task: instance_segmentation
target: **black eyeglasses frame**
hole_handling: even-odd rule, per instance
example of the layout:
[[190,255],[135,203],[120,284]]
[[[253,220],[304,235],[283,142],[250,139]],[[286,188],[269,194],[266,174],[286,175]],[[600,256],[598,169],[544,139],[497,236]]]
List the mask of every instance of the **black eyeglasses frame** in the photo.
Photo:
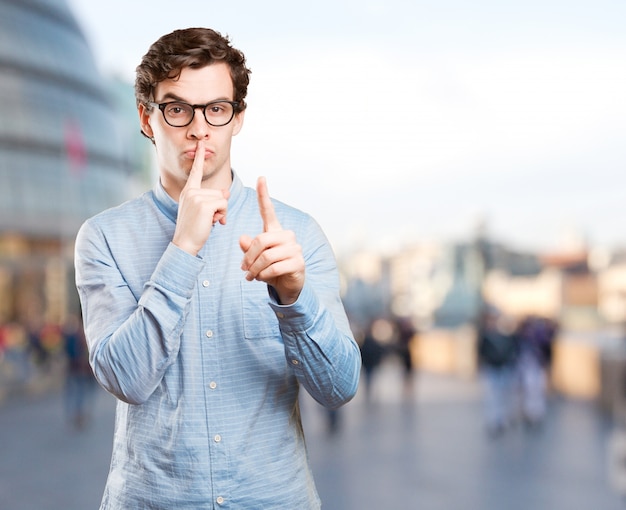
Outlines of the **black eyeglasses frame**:
[[[206,122],[213,127],[222,127],[229,124],[232,120],[237,112],[237,110],[240,102],[227,100],[217,100],[204,104],[197,104],[193,105],[184,101],[170,101],[161,103],[151,102],[145,103],[149,106],[158,108],[161,112],[166,123],[172,127],[187,127],[192,123],[195,117],[195,112],[197,109],[201,109]],[[185,125],[174,125],[169,122],[165,114],[165,108],[172,104],[179,104],[191,107],[192,111],[191,119]],[[206,108],[212,105],[222,103],[229,103],[232,107],[232,114],[228,121],[222,124],[214,124],[209,121],[206,116]]]

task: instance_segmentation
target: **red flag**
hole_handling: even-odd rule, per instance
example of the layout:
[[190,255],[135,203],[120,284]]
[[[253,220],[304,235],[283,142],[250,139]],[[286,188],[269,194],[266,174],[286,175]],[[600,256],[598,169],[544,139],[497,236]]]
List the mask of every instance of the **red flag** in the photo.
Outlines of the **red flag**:
[[76,177],[82,176],[87,166],[87,151],[85,145],[81,126],[75,119],[70,118],[65,121],[64,129],[65,149],[70,173]]

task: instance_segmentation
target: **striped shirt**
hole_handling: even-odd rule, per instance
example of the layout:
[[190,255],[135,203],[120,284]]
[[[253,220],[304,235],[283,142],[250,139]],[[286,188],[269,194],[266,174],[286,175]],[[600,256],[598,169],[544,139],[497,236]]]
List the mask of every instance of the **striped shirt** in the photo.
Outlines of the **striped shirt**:
[[254,189],[244,187],[235,174],[229,199],[226,225],[216,224],[205,246],[195,258],[171,244],[179,205],[159,185],[139,197],[86,220],[76,239],[76,281],[81,301],[92,368],[100,384],[118,398],[112,458],[101,509],[119,510],[142,509],[316,509],[321,506],[308,463],[298,405],[299,386],[303,386],[323,407],[338,408],[356,394],[361,360],[339,296],[339,282],[334,255],[321,229],[310,216],[274,200],[277,216],[283,228],[293,230],[303,250],[306,266],[306,282],[297,302],[288,306],[280,306],[266,283],[246,280],[240,267],[243,256],[238,242],[241,234],[257,235],[263,228]]

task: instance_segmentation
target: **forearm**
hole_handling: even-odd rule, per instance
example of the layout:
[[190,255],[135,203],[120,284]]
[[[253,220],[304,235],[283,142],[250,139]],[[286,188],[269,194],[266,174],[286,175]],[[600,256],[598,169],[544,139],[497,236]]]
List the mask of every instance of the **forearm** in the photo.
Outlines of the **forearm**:
[[109,335],[98,336],[97,332],[88,329],[87,333],[91,347],[90,360],[95,376],[103,387],[122,400],[132,404],[144,403],[159,385],[166,370],[176,359],[179,350],[183,324],[182,318],[189,301],[179,296],[173,297],[170,293],[164,294],[150,282],[145,290],[151,297],[142,296],[135,310],[118,328]]
[[306,284],[297,302],[289,306],[272,305],[278,319],[285,346],[285,352],[287,360],[299,381],[317,402],[328,408],[337,408],[351,400],[357,392],[361,363],[360,353],[357,345],[352,336],[340,300],[323,305],[311,288]]

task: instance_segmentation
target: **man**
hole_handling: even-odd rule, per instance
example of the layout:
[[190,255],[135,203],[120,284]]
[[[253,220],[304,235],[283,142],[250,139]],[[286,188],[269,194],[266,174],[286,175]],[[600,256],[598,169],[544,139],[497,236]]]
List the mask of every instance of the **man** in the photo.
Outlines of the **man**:
[[265,180],[259,178],[256,191],[245,187],[230,166],[231,138],[242,129],[249,73],[244,56],[216,31],[196,28],[172,32],[154,43],[138,67],[135,87],[141,130],[155,145],[160,179],[152,191],[86,221],[76,240],[76,274],[93,371],[100,384],[119,399],[110,472],[101,509],[311,509],[321,507],[308,464],[298,405],[298,392],[301,385],[321,404],[333,410],[355,396],[361,360],[339,297],[336,264],[330,246],[318,225],[308,215],[270,198]]

